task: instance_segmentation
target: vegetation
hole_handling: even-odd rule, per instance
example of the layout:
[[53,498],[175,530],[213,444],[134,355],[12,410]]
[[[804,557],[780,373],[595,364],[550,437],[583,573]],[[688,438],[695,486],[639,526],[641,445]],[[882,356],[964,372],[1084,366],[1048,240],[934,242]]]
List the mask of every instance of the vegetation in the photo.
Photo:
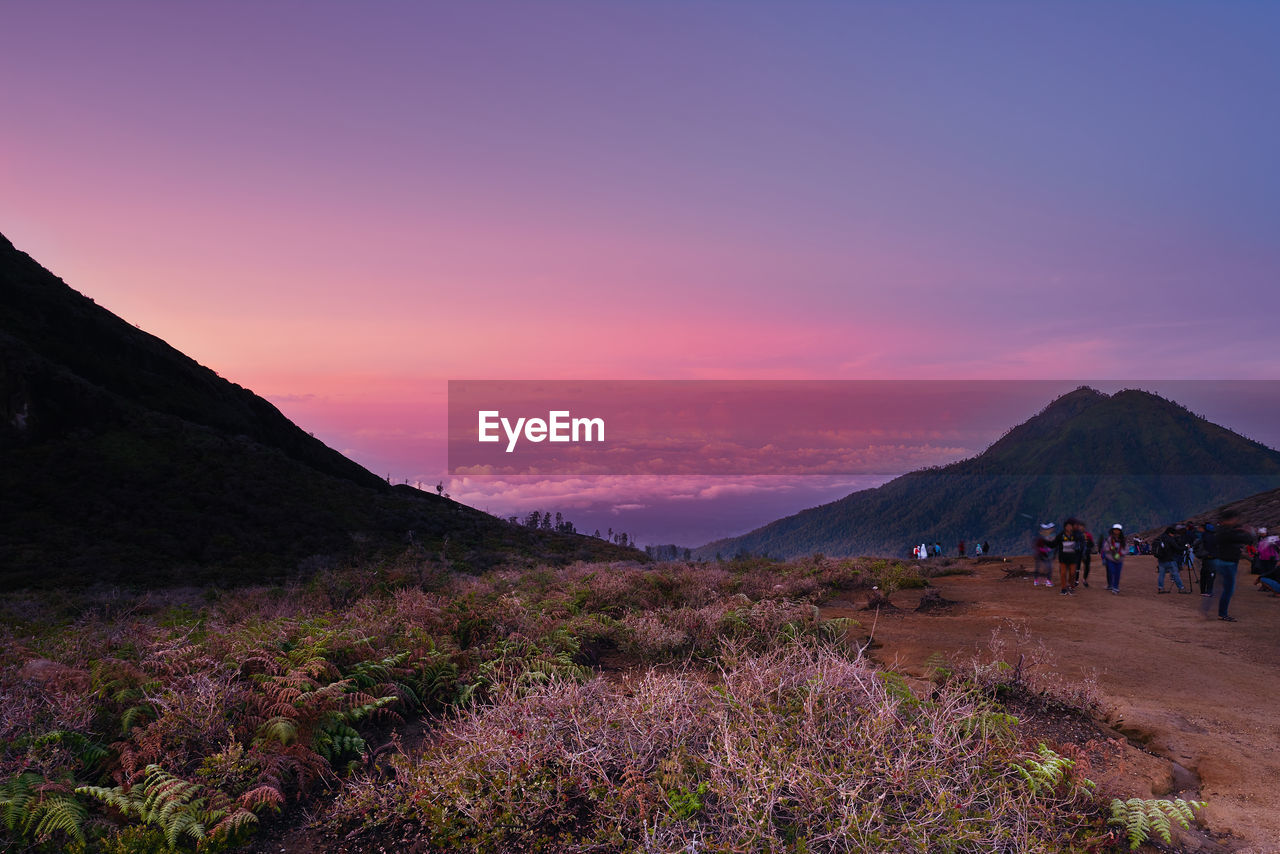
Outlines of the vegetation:
[[909,563],[816,558],[788,564],[759,560],[646,567],[596,564],[459,574],[433,562],[404,561],[349,571],[325,571],[291,587],[175,589],[132,596],[109,591],[15,593],[0,602],[0,848],[48,852],[235,851],[264,826],[310,821],[309,833],[373,850],[423,844],[434,851],[1070,851],[1120,838],[1107,830],[1108,813],[1072,761],[1024,739],[1000,699],[1017,671],[1004,664],[938,666],[933,683],[916,686],[861,657],[866,640],[853,620],[822,620],[818,604],[851,588],[899,588],[927,583]]
[[207,581],[221,584],[258,583],[345,562],[393,556],[408,547],[472,572],[516,560],[531,565],[589,560],[645,559],[641,552],[567,531],[544,531],[515,526],[437,494],[391,483],[354,463],[291,423],[270,402],[223,378],[77,293],[0,236],[0,565],[6,586],[114,583],[145,585]]
[[1205,803],[1201,801],[1132,798],[1127,800],[1112,800],[1110,822],[1123,828],[1131,850],[1136,849],[1148,840],[1154,832],[1166,845],[1172,840],[1172,822],[1186,829],[1194,818],[1194,812],[1204,807]]

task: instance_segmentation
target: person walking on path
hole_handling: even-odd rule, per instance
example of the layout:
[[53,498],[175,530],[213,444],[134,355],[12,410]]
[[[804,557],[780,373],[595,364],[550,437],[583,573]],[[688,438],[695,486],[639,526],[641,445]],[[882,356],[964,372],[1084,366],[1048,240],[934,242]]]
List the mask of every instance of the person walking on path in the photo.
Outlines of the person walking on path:
[[1086,529],[1084,532],[1085,545],[1081,568],[1081,582],[1085,588],[1089,587],[1088,581],[1090,574],[1092,559],[1093,554],[1097,551],[1096,543],[1091,533]]
[[1201,560],[1200,588],[1202,597],[1213,597],[1216,572],[1216,552],[1217,548],[1216,535],[1216,526],[1212,523],[1206,523],[1196,548],[1196,554]]
[[1107,576],[1108,590],[1113,594],[1119,595],[1119,582],[1123,563],[1126,552],[1126,544],[1122,526],[1117,522],[1112,527],[1108,536],[1101,547],[1101,552]]
[[1076,518],[1069,518],[1064,524],[1063,529],[1054,542],[1055,552],[1058,560],[1062,595],[1074,595],[1075,580],[1083,557],[1085,542],[1081,523]]
[[1038,537],[1033,545],[1033,554],[1035,562],[1033,573],[1033,586],[1039,586],[1041,582],[1041,574],[1043,570],[1044,579],[1043,583],[1047,587],[1052,586],[1053,561],[1054,549],[1054,531],[1056,526],[1053,522],[1041,524]]
[[[1236,618],[1229,615],[1229,605],[1234,592],[1239,562],[1245,548],[1254,542],[1254,537],[1251,531],[1240,525],[1238,513],[1229,509],[1222,512],[1216,532],[1216,554],[1215,569],[1219,591],[1218,619],[1227,622],[1236,622]],[[1202,598],[1201,609],[1207,619],[1212,597]]]
[[1183,585],[1179,569],[1179,564],[1183,551],[1182,543],[1174,527],[1170,526],[1156,539],[1153,545],[1153,552],[1158,564],[1157,594],[1163,594],[1169,592],[1165,588],[1165,574],[1170,574],[1179,593],[1185,593],[1189,592]]

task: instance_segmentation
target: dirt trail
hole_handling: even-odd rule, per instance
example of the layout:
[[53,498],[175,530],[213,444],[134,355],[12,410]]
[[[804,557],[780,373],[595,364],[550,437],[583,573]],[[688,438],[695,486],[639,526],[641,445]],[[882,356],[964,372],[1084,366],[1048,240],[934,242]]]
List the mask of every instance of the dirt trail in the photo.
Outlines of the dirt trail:
[[[1236,624],[1202,617],[1200,593],[1157,595],[1155,561],[1149,557],[1131,557],[1124,566],[1121,596],[1108,594],[1100,567],[1091,574],[1092,588],[1079,588],[1074,597],[1062,596],[1057,588],[1034,587],[1029,579],[1005,580],[1005,567],[1019,563],[1030,568],[1030,559],[973,565],[974,575],[943,576],[932,581],[943,597],[959,604],[939,611],[914,613],[921,591],[899,591],[891,599],[902,611],[884,612],[877,622],[875,658],[922,675],[929,655],[939,651],[956,661],[970,653],[989,653],[988,641],[997,626],[1008,643],[1014,640],[1010,625],[1025,627],[1033,647],[1042,644],[1048,653],[1046,666],[1070,680],[1095,680],[1103,699],[1106,722],[1158,755],[1172,760],[1200,777],[1200,793],[1208,805],[1200,817],[1211,832],[1239,854],[1275,854],[1280,851],[1280,735],[1276,732],[1280,692],[1280,600],[1256,592],[1247,564],[1243,564],[1231,608]],[[1162,762],[1163,770],[1139,767],[1130,756],[1116,759],[1116,775],[1102,783],[1131,787],[1126,796],[1163,796],[1195,784],[1179,769]],[[872,616],[864,611],[857,618],[869,628]]]

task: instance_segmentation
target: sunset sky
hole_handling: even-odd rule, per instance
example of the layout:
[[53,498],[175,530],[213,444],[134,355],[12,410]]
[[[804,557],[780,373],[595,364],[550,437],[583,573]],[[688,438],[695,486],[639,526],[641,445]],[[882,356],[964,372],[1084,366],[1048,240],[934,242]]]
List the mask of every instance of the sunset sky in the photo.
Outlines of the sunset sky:
[[[0,232],[82,293],[229,378],[269,398],[297,423],[381,475],[433,484],[444,477],[445,399],[448,379],[1091,379],[1280,377],[1280,5],[1264,3],[959,3],[555,2],[534,3],[11,3],[0,18]],[[453,495],[499,513],[559,508],[588,528],[607,521],[648,541],[695,545],[866,485],[852,478],[672,481],[621,478],[450,482]]]

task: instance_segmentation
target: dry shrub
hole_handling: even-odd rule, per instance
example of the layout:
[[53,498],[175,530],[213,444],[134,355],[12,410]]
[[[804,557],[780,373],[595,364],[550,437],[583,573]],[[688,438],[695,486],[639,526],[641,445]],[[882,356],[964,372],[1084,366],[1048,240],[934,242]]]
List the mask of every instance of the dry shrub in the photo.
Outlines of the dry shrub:
[[723,668],[713,685],[700,672],[650,673],[625,688],[596,679],[585,684],[555,682],[530,691],[497,693],[491,705],[465,713],[436,733],[418,752],[395,759],[395,781],[368,779],[353,782],[335,803],[335,823],[369,825],[414,820],[433,850],[485,851],[776,850],[839,851],[1051,851],[1071,844],[1060,813],[1072,795],[1033,796],[1010,767],[1020,757],[1003,716],[988,707],[979,692],[948,685],[927,700],[916,697],[900,682],[830,648],[790,644],[769,653],[743,656]]

